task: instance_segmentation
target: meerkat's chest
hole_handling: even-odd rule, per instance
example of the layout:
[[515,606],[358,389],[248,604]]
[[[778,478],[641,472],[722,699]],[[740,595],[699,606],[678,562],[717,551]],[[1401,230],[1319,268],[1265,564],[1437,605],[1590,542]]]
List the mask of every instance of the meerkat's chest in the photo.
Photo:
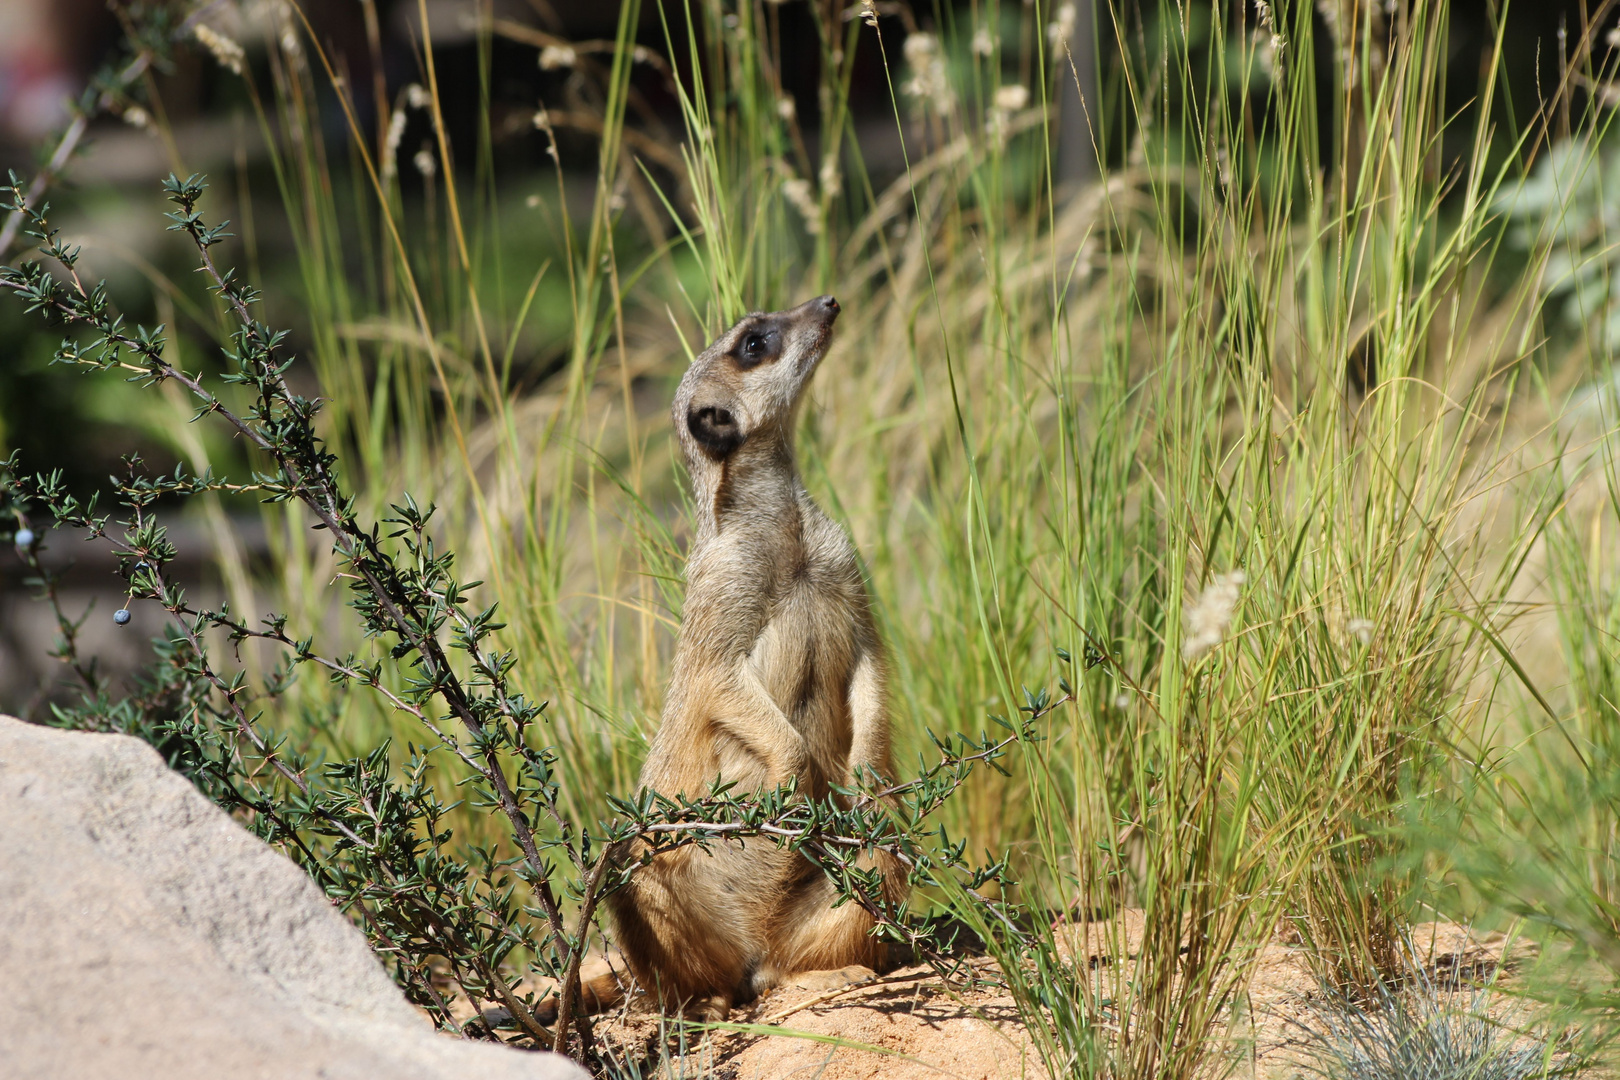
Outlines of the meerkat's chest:
[[801,728],[834,722],[847,711],[847,689],[858,654],[862,618],[867,607],[864,589],[852,563],[844,565],[844,559],[819,561],[812,559],[798,565],[782,579],[766,612],[764,626],[749,653],[749,661],[760,681],[788,718]]
[[779,684],[796,686],[807,672],[817,668],[840,670],[853,663],[857,626],[852,607],[842,589],[822,583],[805,580],[792,582],[769,608],[766,622],[750,653],[750,661],[761,678],[774,692]]

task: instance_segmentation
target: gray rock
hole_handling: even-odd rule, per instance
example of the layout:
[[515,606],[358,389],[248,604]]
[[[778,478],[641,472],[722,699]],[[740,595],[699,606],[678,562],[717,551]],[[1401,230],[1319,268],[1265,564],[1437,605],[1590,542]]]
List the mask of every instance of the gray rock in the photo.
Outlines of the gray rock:
[[49,730],[0,715],[0,980],[0,1077],[84,1078],[402,1080],[578,1078],[587,1074],[564,1058],[445,1037],[408,1004],[353,927],[295,865],[246,832],[136,738]]

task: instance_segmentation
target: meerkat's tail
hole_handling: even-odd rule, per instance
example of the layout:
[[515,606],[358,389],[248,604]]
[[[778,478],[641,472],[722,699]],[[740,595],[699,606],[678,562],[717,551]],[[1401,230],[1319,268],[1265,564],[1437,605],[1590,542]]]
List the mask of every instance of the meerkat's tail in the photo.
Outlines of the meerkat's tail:
[[[622,1004],[627,995],[626,986],[629,975],[622,965],[616,968],[603,958],[582,966],[578,1011],[587,1014],[595,1014],[608,1011]],[[540,1023],[549,1026],[555,1023],[559,1008],[559,995],[554,992],[541,1000],[534,1010],[534,1016]]]

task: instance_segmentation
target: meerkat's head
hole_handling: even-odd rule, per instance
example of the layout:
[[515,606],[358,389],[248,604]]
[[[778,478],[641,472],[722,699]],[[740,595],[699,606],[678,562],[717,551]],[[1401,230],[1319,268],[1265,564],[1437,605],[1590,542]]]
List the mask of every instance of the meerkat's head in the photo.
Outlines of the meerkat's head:
[[748,447],[791,448],[794,421],[803,393],[830,343],[833,325],[841,308],[831,295],[818,297],[787,311],[747,314],[696,358],[681,382],[672,409],[674,424],[689,465],[696,473],[705,463],[722,464]]

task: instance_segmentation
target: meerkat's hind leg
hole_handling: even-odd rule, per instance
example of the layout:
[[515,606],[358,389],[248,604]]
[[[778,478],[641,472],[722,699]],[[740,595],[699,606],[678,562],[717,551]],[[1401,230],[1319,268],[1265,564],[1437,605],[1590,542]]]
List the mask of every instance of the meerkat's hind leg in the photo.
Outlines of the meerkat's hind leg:
[[806,973],[815,973],[828,990],[867,978],[888,968],[888,944],[872,935],[874,919],[859,903],[851,901],[834,908],[838,889],[823,873],[807,874],[785,898],[765,963],[755,981],[759,990],[790,980],[799,985]]
[[724,1022],[729,1020],[733,1004],[733,994],[714,994],[691,1000],[684,1011],[689,1018],[706,1023]]
[[774,907],[765,896],[765,903],[753,902],[732,885],[757,872],[750,859],[755,852],[723,845],[711,853],[688,848],[660,855],[624,888],[607,898],[617,929],[617,942],[645,990],[655,996],[665,1011],[692,1010],[693,1003],[722,996],[727,1010],[752,973],[765,947],[760,915]]
[[873,968],[865,965],[854,964],[839,969],[805,971],[794,975],[783,984],[798,989],[820,992],[838,990],[848,987],[858,986],[874,981],[879,976]]

